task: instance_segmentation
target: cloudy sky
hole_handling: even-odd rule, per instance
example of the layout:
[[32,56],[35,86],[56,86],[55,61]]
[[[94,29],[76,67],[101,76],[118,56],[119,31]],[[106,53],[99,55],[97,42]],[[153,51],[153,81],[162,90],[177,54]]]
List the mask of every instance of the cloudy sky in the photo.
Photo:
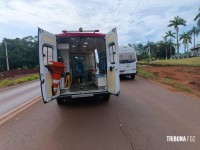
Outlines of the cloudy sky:
[[95,29],[99,29],[101,32],[106,33],[114,27],[117,27],[119,44],[122,45],[130,43],[147,42],[148,39],[154,42],[161,40],[167,30],[174,29],[167,26],[172,18],[178,15],[187,21],[187,27],[180,27],[180,32],[187,31],[195,25],[194,18],[197,15],[200,4],[200,0],[0,0],[0,42],[4,38],[14,38],[18,37],[21,38],[30,35],[34,36],[37,35],[37,26],[52,33],[60,33],[63,29],[68,30],[76,30],[80,27],[88,30]]

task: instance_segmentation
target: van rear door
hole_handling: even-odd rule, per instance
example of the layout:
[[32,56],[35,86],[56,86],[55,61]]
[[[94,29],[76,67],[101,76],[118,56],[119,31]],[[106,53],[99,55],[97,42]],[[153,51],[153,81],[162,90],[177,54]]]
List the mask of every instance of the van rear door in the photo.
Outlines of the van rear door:
[[51,64],[52,66],[53,61],[57,61],[57,52],[56,41],[56,37],[55,35],[43,30],[39,28],[38,29],[38,36],[39,58],[40,72],[41,90],[44,103],[46,103],[54,99],[60,95],[60,91],[59,86],[56,94],[53,94],[53,87],[52,74],[50,68]]
[[117,32],[116,27],[109,32],[107,33],[105,39],[106,37],[106,42],[107,60],[107,73],[108,91],[111,93],[115,95],[119,95],[120,87],[119,70],[119,63],[118,46]]

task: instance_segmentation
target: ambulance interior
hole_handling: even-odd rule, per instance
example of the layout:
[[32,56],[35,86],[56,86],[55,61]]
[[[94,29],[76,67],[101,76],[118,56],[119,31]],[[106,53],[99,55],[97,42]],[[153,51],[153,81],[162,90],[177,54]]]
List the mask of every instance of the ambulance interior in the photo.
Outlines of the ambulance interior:
[[106,77],[107,65],[105,40],[104,37],[61,37],[57,38],[57,40],[58,46],[57,44],[58,51],[58,61],[64,62],[64,73],[61,78],[60,83],[61,94],[64,94],[68,92],[88,91],[95,90],[93,91],[106,90],[107,88],[107,79]]

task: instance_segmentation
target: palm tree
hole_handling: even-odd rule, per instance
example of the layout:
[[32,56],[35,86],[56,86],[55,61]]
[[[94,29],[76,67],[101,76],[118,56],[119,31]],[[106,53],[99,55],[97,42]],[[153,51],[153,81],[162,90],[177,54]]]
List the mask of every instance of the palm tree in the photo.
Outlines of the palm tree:
[[177,44],[177,52],[179,55],[179,43],[178,38],[179,26],[181,25],[186,26],[186,21],[178,16],[174,17],[174,20],[172,20],[168,21],[171,23],[167,26],[169,27],[174,26],[175,31],[176,30]]
[[175,33],[173,31],[173,34],[171,30],[167,30],[169,31],[165,32],[165,38],[169,38],[167,37],[171,38],[169,39],[170,45],[170,59],[171,57],[171,46],[172,38],[175,38]]
[[189,31],[192,35],[193,33],[194,45],[194,49],[195,47],[195,36],[199,36],[198,35],[200,32],[200,28],[193,26],[191,30]]
[[198,10],[199,12],[195,18],[194,19],[195,22],[197,19],[197,24],[200,28],[200,6]]
[[191,38],[192,40],[190,32],[185,33],[187,32],[183,32],[183,34],[181,34],[179,40],[183,40],[182,41],[184,45],[184,53],[186,53],[186,47],[187,49],[187,53],[188,51],[188,46],[190,42],[191,44]]

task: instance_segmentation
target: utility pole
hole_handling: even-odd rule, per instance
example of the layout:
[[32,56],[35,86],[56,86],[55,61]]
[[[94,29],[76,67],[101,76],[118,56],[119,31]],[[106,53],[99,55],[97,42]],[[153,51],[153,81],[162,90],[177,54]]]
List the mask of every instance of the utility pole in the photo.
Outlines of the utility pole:
[[7,70],[9,70],[9,63],[8,56],[7,47],[7,43],[5,41],[5,48],[6,54],[6,58]]

